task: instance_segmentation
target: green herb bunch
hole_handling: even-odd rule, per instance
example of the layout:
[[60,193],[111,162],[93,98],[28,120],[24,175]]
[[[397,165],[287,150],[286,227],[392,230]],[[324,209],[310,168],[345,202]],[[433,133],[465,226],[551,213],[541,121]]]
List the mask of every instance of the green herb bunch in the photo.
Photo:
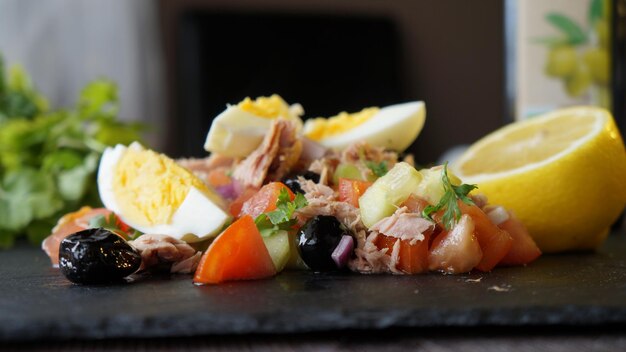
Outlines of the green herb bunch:
[[125,123],[118,120],[119,102],[116,84],[102,78],[92,82],[84,87],[75,106],[68,109],[51,110],[43,96],[34,89],[27,74],[19,65],[6,70],[0,54],[0,248],[9,248],[20,236],[25,236],[33,243],[38,243],[48,235],[59,217],[64,214],[76,210],[83,205],[100,206],[96,183],[96,171],[101,154],[107,146],[140,140],[141,125],[136,123]]

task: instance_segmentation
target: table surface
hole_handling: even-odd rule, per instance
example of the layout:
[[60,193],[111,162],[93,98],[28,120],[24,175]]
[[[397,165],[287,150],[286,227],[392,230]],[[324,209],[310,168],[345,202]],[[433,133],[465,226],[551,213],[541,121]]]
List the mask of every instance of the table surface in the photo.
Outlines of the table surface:
[[39,249],[22,245],[0,253],[3,286],[0,290],[0,340],[24,348],[40,346],[44,340],[48,349],[57,346],[59,350],[79,350],[93,342],[111,347],[138,346],[170,346],[174,349],[217,346],[221,349],[243,349],[261,346],[271,349],[292,349],[303,343],[310,347],[333,350],[355,345],[387,349],[399,346],[429,346],[432,351],[454,350],[462,344],[471,351],[471,346],[485,350],[502,348],[502,343],[521,349],[543,346],[567,347],[571,350],[593,350],[626,345],[626,235],[613,233],[601,249],[594,253],[547,255],[527,267],[498,268],[489,273],[477,272],[459,276],[431,275],[405,276],[377,275],[359,275],[347,273],[319,274],[308,272],[286,272],[272,279],[198,287],[193,285],[189,276],[155,275],[137,278],[132,283],[109,286],[82,286],[71,284],[55,269],[50,268],[48,260]]

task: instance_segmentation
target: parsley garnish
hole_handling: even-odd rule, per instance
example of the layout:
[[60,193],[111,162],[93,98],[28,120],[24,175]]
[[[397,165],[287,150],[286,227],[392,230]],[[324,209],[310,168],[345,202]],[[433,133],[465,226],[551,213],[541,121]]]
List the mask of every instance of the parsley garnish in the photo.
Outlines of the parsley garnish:
[[388,168],[386,163],[384,162],[386,161],[381,161],[380,163],[376,163],[372,161],[366,161],[365,164],[373,173],[375,175],[378,177],[382,177],[383,176],[388,172]]
[[458,186],[452,185],[447,174],[447,162],[443,165],[442,178],[442,183],[444,190],[444,194],[437,205],[428,205],[422,212],[422,216],[427,219],[434,221],[431,216],[433,214],[445,208],[442,220],[445,228],[448,229],[452,228],[456,222],[460,220],[461,216],[461,211],[456,200],[460,200],[469,205],[474,205],[474,203],[468,195],[473,190],[477,188],[477,186],[472,184],[462,184]]
[[281,189],[276,204],[276,210],[257,216],[255,220],[255,223],[260,232],[263,237],[268,237],[279,231],[284,230],[289,231],[296,222],[292,217],[295,211],[308,205],[308,202],[302,193],[297,193],[293,201],[291,201],[288,193],[285,189]]
[[77,205],[97,206],[100,202],[96,185],[96,176],[99,160],[106,146],[120,144],[126,145],[136,140],[141,140],[141,129],[137,124],[118,121],[119,101],[118,90],[115,84],[106,80],[97,80],[87,85],[81,92],[75,105],[62,109],[51,109],[45,97],[34,88],[27,73],[18,65],[5,69],[0,52],[0,248],[9,248],[17,238],[26,236],[34,244],[39,244],[49,234],[60,216],[76,210]]

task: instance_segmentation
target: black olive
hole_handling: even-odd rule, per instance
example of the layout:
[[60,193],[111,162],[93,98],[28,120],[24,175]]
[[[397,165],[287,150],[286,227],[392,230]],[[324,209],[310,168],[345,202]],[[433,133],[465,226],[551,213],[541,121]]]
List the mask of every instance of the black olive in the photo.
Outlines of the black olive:
[[94,228],[81,231],[70,235],[61,241],[59,252],[59,268],[66,278],[75,283],[82,284],[103,284],[115,282],[137,271],[141,264],[141,255],[121,237],[113,232],[100,228]]
[[293,175],[283,178],[282,182],[294,193],[304,193],[302,189],[298,180],[298,176],[302,176],[304,178],[312,181],[315,183],[319,183],[320,175],[312,171],[308,171],[300,175]]
[[327,271],[336,270],[337,266],[331,257],[332,252],[335,250],[343,235],[350,235],[344,226],[333,216],[318,215],[310,219],[299,231],[299,247],[301,256],[305,263],[314,271]]

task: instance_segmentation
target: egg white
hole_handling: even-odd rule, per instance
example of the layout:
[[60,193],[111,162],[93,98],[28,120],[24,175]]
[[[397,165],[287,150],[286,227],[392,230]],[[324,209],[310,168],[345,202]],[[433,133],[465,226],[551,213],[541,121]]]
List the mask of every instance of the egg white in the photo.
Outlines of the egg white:
[[[269,130],[274,119],[261,117],[244,110],[236,105],[228,105],[225,111],[219,114],[213,121],[207,136],[204,146],[205,151],[214,152],[226,156],[238,158],[245,157],[257,148],[261,143],[264,137]],[[304,112],[300,104],[294,104],[289,107],[290,116],[288,118],[295,121],[301,127],[302,123],[300,117]]]
[[124,214],[117,201],[113,189],[113,182],[117,164],[125,152],[129,149],[140,150],[144,149],[139,143],[135,142],[129,146],[119,145],[112,148],[107,148],[103,154],[100,163],[97,177],[98,189],[101,200],[105,207],[118,215],[128,225],[144,233],[168,235],[189,242],[195,242],[216,236],[219,232],[231,219],[230,215],[201,191],[192,186],[184,200],[173,215],[170,223],[145,226],[138,224]]
[[365,141],[372,145],[398,151],[403,151],[410,146],[422,130],[425,120],[426,111],[424,102],[420,101],[415,101],[406,103],[393,105],[381,108],[375,115],[363,123],[341,134],[325,138],[318,141],[321,144],[329,148],[338,150],[343,149],[356,142]]

